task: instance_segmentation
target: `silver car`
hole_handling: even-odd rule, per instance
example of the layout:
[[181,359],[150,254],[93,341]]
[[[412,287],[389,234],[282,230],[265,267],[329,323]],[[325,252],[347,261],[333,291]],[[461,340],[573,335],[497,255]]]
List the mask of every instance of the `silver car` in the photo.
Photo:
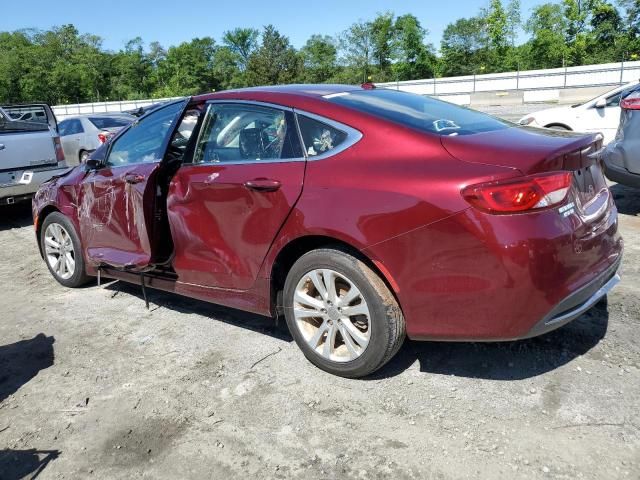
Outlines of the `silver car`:
[[65,156],[69,165],[74,165],[84,162],[89,158],[90,154],[103,144],[107,142],[110,137],[114,135],[120,130],[131,123],[136,120],[136,117],[126,114],[93,114],[71,117],[65,119],[59,123],[59,131]]
[[615,140],[607,146],[603,156],[607,177],[611,180],[631,187],[640,188],[640,85],[621,99],[621,117],[618,131]]

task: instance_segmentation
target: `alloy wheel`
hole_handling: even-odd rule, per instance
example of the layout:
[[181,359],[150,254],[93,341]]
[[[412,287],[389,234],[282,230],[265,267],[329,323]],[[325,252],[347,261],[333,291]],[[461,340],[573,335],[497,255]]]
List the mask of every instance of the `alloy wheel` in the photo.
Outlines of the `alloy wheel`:
[[75,271],[75,253],[71,236],[63,226],[57,223],[52,223],[46,227],[44,239],[45,255],[48,263],[52,271],[61,279],[66,280],[72,277]]
[[296,286],[293,302],[293,311],[296,325],[305,340],[313,350],[327,360],[338,362],[347,362],[358,358],[366,349],[371,336],[370,312],[363,295],[354,283],[344,275],[329,269],[315,269],[304,275]]

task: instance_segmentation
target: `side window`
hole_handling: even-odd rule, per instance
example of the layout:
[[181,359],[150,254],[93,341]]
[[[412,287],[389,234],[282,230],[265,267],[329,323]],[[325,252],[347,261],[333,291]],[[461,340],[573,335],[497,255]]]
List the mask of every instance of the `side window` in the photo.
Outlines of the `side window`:
[[69,131],[70,124],[70,120],[64,120],[59,123],[58,126],[59,133],[61,137],[64,137],[70,134]]
[[253,161],[299,158],[303,157],[292,113],[277,109],[248,104],[210,104],[199,136],[193,163]]
[[614,106],[615,107],[619,106],[622,92],[607,98],[607,102],[605,106],[610,107]]
[[155,111],[134,124],[121,136],[114,143],[107,159],[107,164],[111,166],[117,166],[147,162],[159,162],[163,155],[162,147],[176,117],[182,110],[184,106],[184,102],[178,102]]
[[338,146],[346,140],[348,134],[321,122],[302,115],[298,115],[298,121],[305,148],[308,156],[311,157],[327,153]]
[[70,120],[69,130],[69,134],[79,134],[84,132],[81,121],[77,119],[72,119],[74,120]]
[[60,136],[62,137],[75,134],[83,133],[84,131],[80,120],[76,119],[70,119],[60,122],[59,127]]

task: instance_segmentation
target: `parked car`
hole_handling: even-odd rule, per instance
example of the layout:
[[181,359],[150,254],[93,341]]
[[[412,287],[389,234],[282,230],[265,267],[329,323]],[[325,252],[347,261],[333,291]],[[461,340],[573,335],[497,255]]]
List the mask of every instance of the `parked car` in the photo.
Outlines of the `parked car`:
[[266,315],[284,314],[291,334],[309,360],[324,370],[347,377],[365,376],[384,365],[399,349],[406,334],[415,340],[511,340],[542,334],[566,324],[588,310],[617,283],[623,244],[618,228],[617,211],[601,169],[602,135],[566,133],[522,127],[435,99],[398,91],[335,85],[266,87],[208,94],[168,104],[144,116],[95,153],[86,164],[42,186],[32,205],[39,246],[50,272],[63,286],[78,287],[94,276],[104,276],[172,292]]
[[605,169],[607,177],[611,180],[629,186],[640,188],[640,84],[626,94],[621,101],[621,115],[619,127],[615,140],[607,146],[604,156]]
[[47,111],[47,106],[43,104],[23,104],[19,105],[6,105],[2,107],[12,120],[19,120],[25,122],[32,122],[49,124],[50,120],[50,117]]
[[165,102],[154,103],[143,107],[141,107],[123,112],[134,116],[136,117],[140,117],[147,113],[148,113],[159,108],[165,104]]
[[547,109],[524,116],[519,122],[522,125],[581,132],[603,133],[605,145],[614,139],[620,118],[620,109],[619,105],[621,96],[637,86],[637,81],[616,88],[587,102],[570,106],[564,106]]
[[93,151],[106,142],[116,133],[134,121],[136,117],[126,114],[91,114],[66,118],[60,122],[59,128],[65,155],[69,163],[73,165],[85,162]]
[[64,155],[57,129],[56,117],[48,105],[40,105],[41,110],[47,114],[47,123],[15,120],[5,109],[0,108],[0,204],[12,204],[21,200],[30,199],[41,183],[55,175],[62,174],[69,170],[65,161]]

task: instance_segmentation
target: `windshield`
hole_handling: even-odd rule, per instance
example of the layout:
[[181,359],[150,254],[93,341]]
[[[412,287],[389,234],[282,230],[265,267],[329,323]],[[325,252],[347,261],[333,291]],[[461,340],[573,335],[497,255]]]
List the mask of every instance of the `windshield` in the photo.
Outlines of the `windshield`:
[[98,129],[119,128],[126,126],[134,120],[124,117],[89,117],[89,121]]
[[[614,102],[616,106],[617,106],[621,97],[623,97],[627,94],[632,90],[638,86],[638,84],[634,84],[621,89],[614,89],[610,91],[605,94],[601,94],[585,102],[572,105],[571,104],[572,108],[580,107],[580,106],[588,104],[595,101],[601,97],[607,98],[607,106],[611,106]],[[612,95],[616,97],[608,97]]]
[[421,131],[444,136],[466,135],[503,129],[508,128],[511,124],[488,115],[429,97],[398,91],[386,89],[371,90],[350,92],[326,97],[329,101],[390,121],[414,128]]

